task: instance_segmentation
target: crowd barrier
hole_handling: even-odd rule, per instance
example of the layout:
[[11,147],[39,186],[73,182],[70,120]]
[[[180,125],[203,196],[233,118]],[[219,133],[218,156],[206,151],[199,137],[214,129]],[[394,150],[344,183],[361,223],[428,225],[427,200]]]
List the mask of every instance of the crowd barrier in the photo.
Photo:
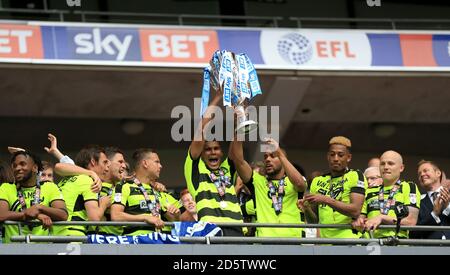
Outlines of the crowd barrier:
[[[337,245],[371,245],[376,244],[382,246],[395,246],[399,245],[418,246],[450,246],[450,240],[435,240],[427,239],[423,240],[413,239],[382,238],[378,239],[372,237],[368,239],[348,239],[326,238],[293,238],[271,237],[179,237],[180,241],[185,243],[202,244],[267,244],[290,245],[301,245],[305,244],[322,245],[326,244]],[[48,242],[61,243],[76,242],[87,243],[87,236],[48,236],[22,235],[21,226],[31,224],[36,225],[41,223],[37,221],[23,222],[13,221],[5,221],[4,225],[15,225],[19,226],[19,236],[11,236],[11,242]],[[335,228],[346,229],[351,228],[351,224],[295,224],[291,223],[287,224],[271,223],[214,223],[220,227],[262,227],[285,228]],[[96,226],[151,226],[144,222],[122,222],[100,221],[96,222],[92,221],[66,221],[62,222],[54,222],[53,225],[73,225]],[[400,229],[414,231],[429,231],[433,230],[440,231],[450,231],[450,226],[400,226]],[[380,225],[379,229],[396,229],[396,225]],[[173,222],[166,222],[165,225],[174,226]]]

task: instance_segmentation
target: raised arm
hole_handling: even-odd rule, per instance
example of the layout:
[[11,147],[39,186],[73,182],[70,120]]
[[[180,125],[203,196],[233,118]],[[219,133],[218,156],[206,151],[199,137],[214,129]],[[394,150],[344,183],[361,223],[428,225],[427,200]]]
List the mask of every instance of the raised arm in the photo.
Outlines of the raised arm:
[[292,164],[288,159],[286,155],[275,140],[269,137],[266,141],[267,145],[269,145],[269,148],[272,148],[278,156],[280,160],[282,166],[286,174],[289,179],[293,184],[297,192],[304,192],[306,189],[306,182],[304,176],[300,174],[300,173]]
[[190,149],[190,153],[192,158],[194,159],[198,159],[201,155],[204,145],[204,139],[203,132],[205,128],[206,125],[213,119],[212,115],[214,110],[218,105],[222,98],[223,94],[222,92],[216,92],[214,97],[211,101],[203,116],[201,123],[199,124],[197,129],[195,130],[194,137],[193,141],[191,142]]
[[235,139],[235,140],[232,141],[230,145],[229,155],[228,157],[234,162],[236,169],[244,184],[248,183],[251,179],[252,175],[253,172],[251,167],[248,163],[244,158],[243,153],[243,142],[239,141]]
[[99,193],[101,189],[102,185],[102,181],[99,177],[94,171],[83,168],[74,164],[66,163],[57,163],[54,169],[57,174],[64,177],[69,176],[85,175],[90,176],[93,180],[93,184],[91,187],[92,191],[96,193]]
[[48,153],[52,155],[61,162],[65,163],[69,163],[74,164],[74,161],[69,157],[61,153],[57,146],[57,137],[50,133],[48,133],[48,138],[50,142],[50,147],[44,147],[44,150]]

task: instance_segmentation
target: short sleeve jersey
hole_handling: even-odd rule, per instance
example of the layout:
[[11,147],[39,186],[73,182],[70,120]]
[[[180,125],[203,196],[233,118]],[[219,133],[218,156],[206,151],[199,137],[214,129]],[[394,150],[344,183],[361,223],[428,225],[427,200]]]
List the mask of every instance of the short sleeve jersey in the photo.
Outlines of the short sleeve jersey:
[[[314,178],[309,189],[311,194],[322,194],[344,203],[351,203],[351,198],[350,197],[351,193],[356,193],[364,196],[367,185],[367,181],[362,173],[358,170],[349,169],[348,171],[341,176],[333,177],[329,174],[327,174]],[[343,214],[324,204],[320,204],[318,207],[318,218],[320,224],[351,224],[352,218]],[[348,229],[342,229],[324,228],[319,230],[322,238],[359,238],[360,234],[356,230]]]
[[[9,207],[9,211],[20,212],[24,210],[19,200],[19,190],[22,194],[25,202],[26,208],[28,208],[34,205],[34,199],[36,190],[36,186],[30,187],[21,187],[18,189],[14,183],[2,183],[0,186],[0,200],[6,201]],[[54,201],[59,200],[64,201],[63,196],[56,184],[52,182],[42,182],[40,188],[40,200],[39,204],[50,207]],[[22,234],[43,235],[49,235],[49,230],[45,229],[41,226],[29,226],[23,226]],[[10,236],[19,235],[18,226],[14,225],[6,225],[4,235],[4,243],[10,243]]]
[[[419,209],[420,207],[420,193],[416,184],[413,182],[400,181],[400,186],[395,193],[391,192],[395,184],[383,188],[383,199],[380,200],[380,191],[382,186],[373,187],[367,190],[364,204],[361,213],[367,216],[368,219],[375,217],[381,214],[380,205],[383,204],[383,207],[388,207],[387,204],[390,193],[394,194],[387,215],[392,217],[396,217],[395,210],[395,206],[402,205]],[[379,229],[374,232],[374,238],[381,238],[395,235],[395,229]],[[404,230],[401,230],[398,235],[399,237],[406,238],[408,237],[408,231]]]
[[[89,231],[92,231],[92,233],[105,234],[117,235],[121,235],[123,231],[123,227],[121,226],[92,226]],[[114,185],[111,183],[107,182],[103,182],[100,194],[100,198],[107,196],[112,196],[114,189]],[[110,208],[106,208],[104,215],[103,220],[107,221],[111,221],[110,212]]]
[[[256,206],[257,210],[256,214],[258,223],[295,223],[300,224],[302,223],[299,210],[297,206],[298,194],[288,177],[284,177],[284,195],[282,198],[282,207],[281,212],[277,214],[273,206],[272,198],[269,193],[268,180],[265,176],[263,176],[258,173],[253,173],[252,180],[246,184],[254,187],[249,190],[255,189],[253,193],[256,200]],[[280,228],[258,227],[256,233],[258,237],[302,237],[302,228]],[[271,180],[272,183],[276,191],[279,188],[280,180]],[[276,196],[278,197],[278,192]]]
[[[243,223],[243,217],[237,196],[235,190],[235,185],[237,173],[233,161],[227,158],[222,162],[219,169],[215,171],[210,170],[201,158],[193,159],[189,150],[185,162],[184,173],[188,189],[196,202],[199,220],[207,222],[232,222]],[[223,196],[220,196],[217,188],[211,177],[213,173],[215,177],[219,177],[219,171],[223,171],[224,177],[228,179],[230,184],[226,186]]]
[[[98,203],[99,194],[93,192],[91,188],[93,181],[89,176],[85,175],[79,175],[67,177],[60,181],[58,185],[60,188],[66,202],[66,206],[69,214],[68,221],[87,221],[88,219],[87,211],[85,207],[85,202],[91,201],[95,201]],[[87,234],[88,227],[84,226],[79,226],[69,225],[66,229],[70,231],[60,232],[59,235],[83,235]]]
[[[138,185],[133,182],[128,182],[124,183],[120,183],[116,185],[114,193],[112,197],[112,204],[120,204],[124,206],[124,212],[133,215],[138,215],[142,214],[147,215],[152,215],[145,198]],[[159,214],[161,215],[161,219],[164,219],[164,215],[169,204],[172,204],[178,207],[182,206],[170,194],[163,192],[156,192],[147,182],[142,184],[148,195],[151,204],[156,202],[155,196],[157,197],[161,207]],[[146,227],[140,226],[125,226],[123,233],[125,235],[134,235],[147,234],[155,231],[155,228],[151,226]]]

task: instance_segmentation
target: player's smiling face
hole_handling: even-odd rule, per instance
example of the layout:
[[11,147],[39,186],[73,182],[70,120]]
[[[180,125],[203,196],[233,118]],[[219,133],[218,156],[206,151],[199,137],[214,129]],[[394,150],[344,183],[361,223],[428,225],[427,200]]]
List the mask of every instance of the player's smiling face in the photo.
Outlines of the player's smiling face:
[[17,183],[21,184],[27,182],[32,176],[32,172],[37,173],[37,166],[29,156],[20,154],[16,156],[12,164],[15,179]]

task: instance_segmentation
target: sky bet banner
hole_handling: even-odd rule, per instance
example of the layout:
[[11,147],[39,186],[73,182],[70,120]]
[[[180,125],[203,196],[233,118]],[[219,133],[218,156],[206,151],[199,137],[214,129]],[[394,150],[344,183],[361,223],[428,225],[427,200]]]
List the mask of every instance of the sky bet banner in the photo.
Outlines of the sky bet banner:
[[29,22],[28,24],[0,24],[0,62],[12,62],[50,64],[69,64],[133,66],[183,67],[204,68],[216,49],[233,51],[237,53],[246,53],[258,69],[329,70],[411,70],[444,71],[450,70],[450,32],[396,31],[293,29],[215,28],[127,25],[107,24]]

